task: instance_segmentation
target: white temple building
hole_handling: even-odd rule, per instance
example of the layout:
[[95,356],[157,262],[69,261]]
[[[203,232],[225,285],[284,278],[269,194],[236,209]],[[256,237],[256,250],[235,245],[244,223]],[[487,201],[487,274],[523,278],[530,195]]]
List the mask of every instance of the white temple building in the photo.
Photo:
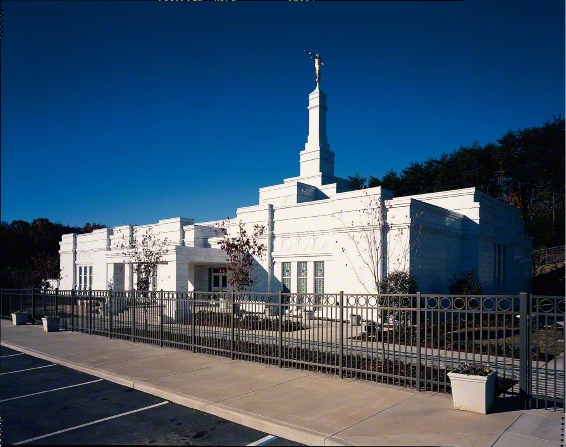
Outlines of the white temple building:
[[[249,231],[255,223],[266,227],[263,242],[267,248],[266,256],[257,263],[253,291],[286,291],[302,293],[376,293],[375,281],[396,270],[410,271],[416,277],[418,290],[424,293],[447,293],[450,276],[460,271],[473,271],[478,275],[485,293],[507,294],[531,291],[531,238],[527,236],[518,210],[474,188],[394,198],[392,192],[380,187],[351,191],[348,180],[334,176],[335,153],[330,150],[326,134],[327,97],[318,86],[309,96],[309,133],[304,149],[300,153],[300,176],[285,179],[283,183],[259,189],[258,205],[238,208],[226,231],[232,235],[238,227],[237,222],[243,222]],[[216,244],[223,235],[222,221],[195,223],[192,218],[176,217],[139,227],[125,226],[96,230],[89,234],[66,234],[60,242],[61,289],[133,290],[136,283],[132,266],[118,247],[125,237],[151,227],[153,234],[168,241],[167,250],[152,285],[155,290],[178,291],[229,291],[226,255]]]

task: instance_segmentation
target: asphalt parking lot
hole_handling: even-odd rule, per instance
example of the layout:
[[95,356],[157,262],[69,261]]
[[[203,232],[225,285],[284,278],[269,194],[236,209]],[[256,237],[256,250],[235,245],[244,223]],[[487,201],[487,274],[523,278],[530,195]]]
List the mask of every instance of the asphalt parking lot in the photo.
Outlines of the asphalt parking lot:
[[232,445],[300,446],[300,444],[249,428],[218,417],[182,406],[151,395],[21,353],[2,346],[0,350],[0,397],[1,435],[0,444],[109,445]]

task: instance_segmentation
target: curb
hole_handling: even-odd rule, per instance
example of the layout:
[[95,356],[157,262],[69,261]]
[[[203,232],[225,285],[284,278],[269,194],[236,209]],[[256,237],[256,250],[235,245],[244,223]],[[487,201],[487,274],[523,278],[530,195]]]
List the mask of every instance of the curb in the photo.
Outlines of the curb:
[[44,354],[40,352],[2,341],[0,345],[19,351],[32,356],[88,374],[165,399],[186,407],[208,413],[245,426],[296,442],[308,445],[354,445],[338,439],[333,436],[310,430],[283,422],[243,411],[237,411],[227,406],[204,400],[188,395],[181,394],[164,388],[157,387],[141,381],[137,382],[97,369]]

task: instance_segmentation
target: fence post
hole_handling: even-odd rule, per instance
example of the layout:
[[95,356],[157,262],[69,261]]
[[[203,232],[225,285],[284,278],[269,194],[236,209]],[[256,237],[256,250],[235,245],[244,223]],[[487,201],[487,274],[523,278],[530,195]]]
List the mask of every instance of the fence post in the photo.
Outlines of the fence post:
[[136,291],[132,289],[132,296],[131,300],[132,304],[131,321],[131,339],[135,344],[135,325],[136,317],[135,313],[136,309]]
[[344,299],[344,295],[343,291],[340,291],[339,302],[339,317],[338,315],[339,321],[339,378],[343,378],[344,374],[343,373],[343,319]]
[[74,330],[74,319],[75,299],[75,291],[76,290],[72,289],[70,294],[71,310],[71,332],[75,331]]
[[195,343],[196,331],[195,327],[196,319],[196,293],[193,289],[192,294],[192,301],[191,322],[191,352],[195,353]]
[[527,409],[529,405],[530,395],[530,386],[529,388],[531,369],[530,340],[530,326],[531,298],[529,293],[519,293],[520,311],[520,350],[519,354],[520,364],[520,372],[519,376],[520,394],[523,400],[525,409]]
[[416,375],[416,390],[418,393],[421,389],[421,376],[420,372],[421,368],[421,315],[421,292],[417,292],[417,301],[416,305],[417,309],[416,322]]
[[93,334],[92,333],[92,289],[89,289],[88,296],[89,303],[88,310],[89,316],[88,314],[89,330],[89,335]]
[[280,290],[278,293],[278,304],[279,308],[278,313],[278,349],[278,364],[279,368],[282,368],[282,322],[283,316],[282,309],[282,293]]
[[58,306],[58,295],[59,289],[57,288],[55,288],[55,316],[58,316],[59,311]]
[[163,289],[161,289],[160,294],[160,300],[159,304],[160,314],[160,324],[159,331],[160,343],[160,347],[163,347],[163,328],[164,330],[163,323],[164,316],[163,309]]
[[232,290],[230,299],[231,303],[230,308],[231,308],[230,315],[230,356],[231,360],[234,360],[234,356],[235,334],[235,323],[234,319],[235,307],[235,292],[236,291]]
[[45,292],[45,290],[41,289],[40,290],[43,295],[43,316],[47,316],[47,296]]
[[32,287],[31,292],[31,309],[32,315],[31,313],[32,319],[32,324],[35,325],[35,294],[34,287]]
[[109,289],[107,293],[108,295],[108,303],[107,308],[109,316],[109,338],[112,339],[113,334],[113,314],[115,306],[113,302],[113,296],[112,289]]

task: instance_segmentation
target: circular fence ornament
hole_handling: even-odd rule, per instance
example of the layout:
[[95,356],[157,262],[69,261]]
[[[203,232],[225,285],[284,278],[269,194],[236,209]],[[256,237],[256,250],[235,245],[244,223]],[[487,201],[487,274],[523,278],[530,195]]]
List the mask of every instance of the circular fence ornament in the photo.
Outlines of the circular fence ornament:
[[476,310],[480,309],[480,303],[478,298],[472,297],[473,298],[468,298],[467,306],[468,310]]
[[491,299],[493,298],[483,299],[482,304],[483,310],[488,311],[493,311],[495,308],[495,303],[493,299]]
[[459,297],[455,297],[454,299],[453,297],[453,308],[459,310],[464,310],[465,308],[465,300]]
[[541,312],[545,313],[549,313],[553,311],[554,309],[554,305],[551,300],[547,299],[540,299],[538,305],[538,310]]
[[497,306],[499,310],[503,311],[507,311],[511,310],[512,306],[510,299],[506,298],[502,298],[498,300]]

